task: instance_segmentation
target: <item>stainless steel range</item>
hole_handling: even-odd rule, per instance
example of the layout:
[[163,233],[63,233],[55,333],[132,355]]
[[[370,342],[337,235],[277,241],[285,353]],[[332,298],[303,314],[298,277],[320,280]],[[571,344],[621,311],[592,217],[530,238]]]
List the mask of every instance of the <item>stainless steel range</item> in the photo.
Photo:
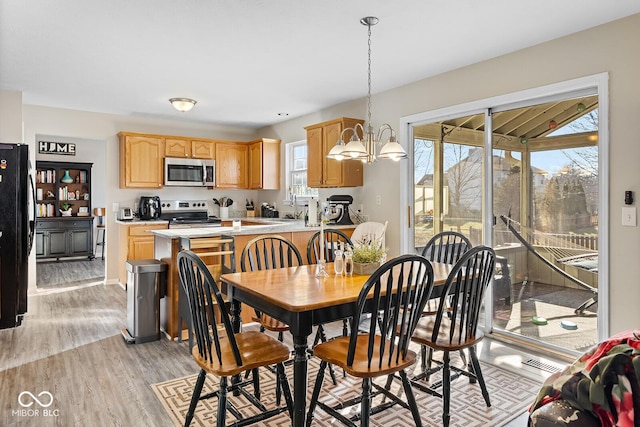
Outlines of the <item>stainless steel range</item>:
[[217,227],[221,226],[221,222],[220,218],[213,216],[209,216],[208,211],[209,202],[205,200],[172,200],[161,202],[161,212],[160,219],[169,221],[169,228],[189,228],[212,227]]

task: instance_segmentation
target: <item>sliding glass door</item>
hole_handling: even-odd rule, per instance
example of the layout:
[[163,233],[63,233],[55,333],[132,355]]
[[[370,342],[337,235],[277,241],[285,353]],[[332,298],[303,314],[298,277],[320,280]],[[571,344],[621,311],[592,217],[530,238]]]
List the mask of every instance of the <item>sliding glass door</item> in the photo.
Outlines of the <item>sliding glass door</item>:
[[[600,198],[598,96],[595,90],[544,98],[544,102],[519,102],[517,106],[496,105],[474,114],[457,117],[453,116],[411,126],[411,141],[413,145],[413,196],[414,228],[410,227],[414,249],[419,251],[430,237],[443,230],[458,231],[470,238],[473,244],[490,244],[498,255],[493,285],[485,302],[485,325],[487,329],[521,341],[525,340],[562,351],[580,352],[598,341],[598,274],[599,256],[598,233]],[[494,218],[491,227],[486,226],[487,218]]]

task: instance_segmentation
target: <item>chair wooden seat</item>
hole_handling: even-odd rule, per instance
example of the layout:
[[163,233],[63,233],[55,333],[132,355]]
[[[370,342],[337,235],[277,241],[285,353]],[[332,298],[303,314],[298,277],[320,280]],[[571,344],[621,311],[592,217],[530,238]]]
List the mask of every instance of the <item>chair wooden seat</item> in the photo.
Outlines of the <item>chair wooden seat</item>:
[[260,317],[256,316],[252,316],[252,321],[260,323],[261,327],[267,330],[275,332],[284,332],[289,331],[290,327],[286,324],[268,315],[261,313]]
[[255,331],[248,331],[235,334],[235,338],[241,359],[242,359],[242,365],[238,365],[235,361],[231,342],[225,338],[220,338],[221,363],[216,357],[212,360],[207,360],[201,356],[197,344],[192,350],[192,354],[197,364],[203,369],[218,376],[224,376],[229,377],[256,368],[264,366],[277,364],[288,360],[290,356],[290,352],[288,347],[282,343],[265,334]]
[[369,334],[360,334],[357,339],[354,354],[354,360],[350,366],[347,362],[347,357],[350,337],[339,337],[327,342],[317,345],[314,349],[314,355],[330,363],[343,368],[347,374],[360,378],[373,378],[390,374],[409,367],[415,363],[417,356],[415,352],[408,350],[404,358],[394,359],[389,361],[388,356],[391,351],[389,340],[385,344],[382,360],[380,354],[381,337],[376,335],[373,346],[373,353],[369,359]]
[[416,328],[412,337],[412,341],[422,345],[429,345],[433,350],[452,351],[462,350],[475,345],[484,338],[484,334],[481,330],[477,330],[475,336],[465,338],[461,336],[460,330],[456,330],[451,334],[452,325],[452,320],[445,316],[442,320],[436,340],[432,341],[436,316],[429,316],[421,319]]

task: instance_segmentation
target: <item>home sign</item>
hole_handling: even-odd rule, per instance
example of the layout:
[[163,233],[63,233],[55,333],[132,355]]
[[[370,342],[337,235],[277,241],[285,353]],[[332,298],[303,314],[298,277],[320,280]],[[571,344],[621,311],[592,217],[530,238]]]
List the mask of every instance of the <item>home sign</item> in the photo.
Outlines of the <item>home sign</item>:
[[72,143],[51,142],[45,141],[38,141],[38,152],[41,154],[48,154],[71,155],[76,156],[76,144]]

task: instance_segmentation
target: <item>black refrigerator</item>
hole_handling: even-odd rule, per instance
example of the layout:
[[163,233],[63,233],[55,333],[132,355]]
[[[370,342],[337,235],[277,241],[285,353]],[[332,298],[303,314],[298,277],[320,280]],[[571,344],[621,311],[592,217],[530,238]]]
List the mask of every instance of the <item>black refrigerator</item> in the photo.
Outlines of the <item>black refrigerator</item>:
[[30,166],[28,146],[23,144],[8,144],[0,143],[0,329],[16,327],[21,324],[23,316],[27,312],[28,259],[34,237],[35,219],[34,185],[30,173]]

